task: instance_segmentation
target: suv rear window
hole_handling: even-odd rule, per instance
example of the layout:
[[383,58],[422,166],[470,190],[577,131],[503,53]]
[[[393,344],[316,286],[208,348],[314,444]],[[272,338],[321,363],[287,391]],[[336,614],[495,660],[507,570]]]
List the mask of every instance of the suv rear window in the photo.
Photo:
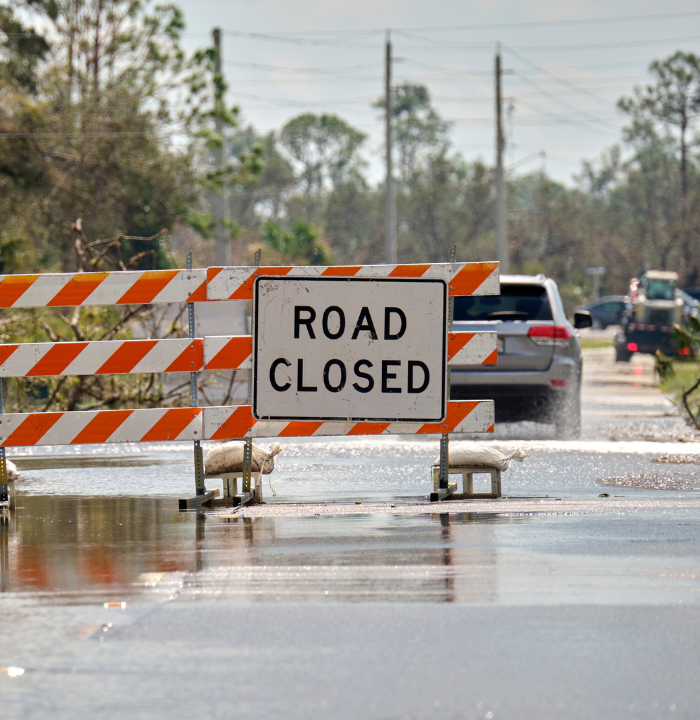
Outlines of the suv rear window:
[[525,321],[532,320],[545,321],[553,319],[546,288],[539,285],[511,284],[501,284],[501,295],[494,296],[456,297],[454,305],[454,321],[477,321],[516,320]]

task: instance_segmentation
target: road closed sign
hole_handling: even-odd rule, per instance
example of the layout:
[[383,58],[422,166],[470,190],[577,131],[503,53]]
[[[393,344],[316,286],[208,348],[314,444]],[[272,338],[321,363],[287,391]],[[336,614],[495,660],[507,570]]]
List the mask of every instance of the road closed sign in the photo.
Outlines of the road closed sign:
[[390,279],[259,277],[255,282],[253,397],[253,414],[257,420],[382,421],[441,422],[445,416],[446,396],[446,323],[447,285],[443,279]]

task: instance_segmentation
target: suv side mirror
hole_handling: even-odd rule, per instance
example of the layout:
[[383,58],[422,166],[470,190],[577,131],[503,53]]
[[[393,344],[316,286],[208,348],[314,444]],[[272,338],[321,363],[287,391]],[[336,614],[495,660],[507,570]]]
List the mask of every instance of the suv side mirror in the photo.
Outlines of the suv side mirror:
[[586,311],[578,311],[574,313],[574,320],[573,324],[576,329],[580,329],[587,328],[592,326],[592,318],[590,312]]

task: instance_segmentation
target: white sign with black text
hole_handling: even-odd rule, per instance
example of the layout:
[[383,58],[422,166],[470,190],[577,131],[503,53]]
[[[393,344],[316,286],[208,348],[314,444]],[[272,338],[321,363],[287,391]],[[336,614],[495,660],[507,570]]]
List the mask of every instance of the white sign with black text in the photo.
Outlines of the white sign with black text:
[[253,414],[258,420],[383,421],[441,422],[444,418],[446,401],[446,321],[447,287],[443,280],[391,279],[260,277],[255,282]]

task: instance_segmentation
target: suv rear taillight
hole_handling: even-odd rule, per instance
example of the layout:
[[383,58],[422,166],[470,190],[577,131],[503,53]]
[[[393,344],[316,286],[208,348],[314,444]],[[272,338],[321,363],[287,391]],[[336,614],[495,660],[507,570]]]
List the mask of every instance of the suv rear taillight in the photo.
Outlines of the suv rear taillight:
[[528,336],[535,344],[542,346],[566,346],[572,335],[571,331],[566,326],[533,326],[529,329]]

